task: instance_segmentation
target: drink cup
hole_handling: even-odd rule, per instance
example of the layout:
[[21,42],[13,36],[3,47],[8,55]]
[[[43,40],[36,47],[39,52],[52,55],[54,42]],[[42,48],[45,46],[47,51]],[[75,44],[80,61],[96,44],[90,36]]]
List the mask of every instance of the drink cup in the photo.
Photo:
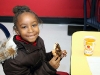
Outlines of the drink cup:
[[94,48],[96,39],[94,38],[96,37],[90,36],[85,36],[84,41],[84,54],[88,56],[94,55],[93,54]]

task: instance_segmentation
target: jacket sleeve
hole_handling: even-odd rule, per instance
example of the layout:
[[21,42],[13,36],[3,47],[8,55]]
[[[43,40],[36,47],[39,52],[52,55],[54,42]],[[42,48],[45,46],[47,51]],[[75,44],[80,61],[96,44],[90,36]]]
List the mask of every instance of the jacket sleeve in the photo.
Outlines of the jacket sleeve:
[[29,68],[23,65],[21,65],[19,61],[14,60],[10,59],[12,60],[9,59],[7,60],[2,64],[5,75],[32,75],[32,73],[31,73]]
[[42,47],[43,51],[45,55],[46,61],[50,61],[53,56],[52,52],[50,52],[46,53],[46,51],[43,39],[41,37],[41,42],[40,40]]
[[52,52],[50,52],[46,53],[45,45],[43,45],[42,48],[44,52],[46,60],[46,61],[50,61],[51,60],[53,56]]
[[16,75],[14,74],[19,75],[56,75],[56,70],[51,67],[48,62],[43,62],[42,66],[38,69],[33,72],[31,72],[30,68],[27,66],[23,65],[18,61],[13,60],[15,61],[10,60],[12,61],[8,60],[4,62],[6,63],[3,64],[3,67],[5,75]]
[[51,67],[51,64],[50,66],[48,62],[43,62],[43,64],[39,69],[35,71],[33,75],[56,75],[56,70],[55,69]]
[[46,52],[46,60],[49,61],[50,61],[53,56],[52,52],[48,52],[47,54]]

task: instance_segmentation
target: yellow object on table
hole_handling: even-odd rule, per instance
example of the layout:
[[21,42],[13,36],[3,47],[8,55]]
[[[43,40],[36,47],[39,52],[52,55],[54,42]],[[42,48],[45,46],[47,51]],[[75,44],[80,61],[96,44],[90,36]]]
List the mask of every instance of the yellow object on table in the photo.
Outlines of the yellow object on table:
[[90,70],[89,64],[88,64],[87,60],[86,56],[87,57],[84,53],[84,37],[87,36],[91,36],[95,37],[96,41],[95,40],[95,45],[93,53],[93,55],[88,57],[99,56],[100,56],[100,32],[88,31],[77,31],[79,32],[75,32],[72,36],[72,46],[71,61],[71,75],[92,75],[91,71]]
[[95,45],[96,38],[92,36],[85,36],[84,39],[84,54],[88,56],[94,55],[93,54],[93,53]]

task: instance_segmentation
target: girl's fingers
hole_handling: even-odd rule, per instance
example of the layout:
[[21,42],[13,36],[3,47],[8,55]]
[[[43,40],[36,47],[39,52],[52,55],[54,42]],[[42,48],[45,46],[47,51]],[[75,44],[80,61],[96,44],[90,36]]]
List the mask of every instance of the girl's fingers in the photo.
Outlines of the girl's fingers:
[[60,63],[61,56],[60,58],[59,56],[56,60],[57,63]]
[[56,50],[52,50],[53,57],[54,56],[56,56],[57,55],[55,51]]
[[51,59],[53,60],[57,60],[58,56],[55,56]]
[[58,62],[60,57],[56,56],[55,57],[54,55],[53,60],[56,61],[58,60]]
[[63,53],[66,54],[67,54],[66,50],[63,50]]
[[62,53],[62,57],[66,57],[67,53],[66,50],[63,50]]

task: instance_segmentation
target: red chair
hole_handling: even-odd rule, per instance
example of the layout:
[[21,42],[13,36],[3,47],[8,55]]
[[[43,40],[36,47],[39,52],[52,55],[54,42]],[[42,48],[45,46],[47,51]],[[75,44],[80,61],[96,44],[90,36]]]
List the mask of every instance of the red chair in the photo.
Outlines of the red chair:
[[57,71],[57,75],[69,75],[67,72]]

